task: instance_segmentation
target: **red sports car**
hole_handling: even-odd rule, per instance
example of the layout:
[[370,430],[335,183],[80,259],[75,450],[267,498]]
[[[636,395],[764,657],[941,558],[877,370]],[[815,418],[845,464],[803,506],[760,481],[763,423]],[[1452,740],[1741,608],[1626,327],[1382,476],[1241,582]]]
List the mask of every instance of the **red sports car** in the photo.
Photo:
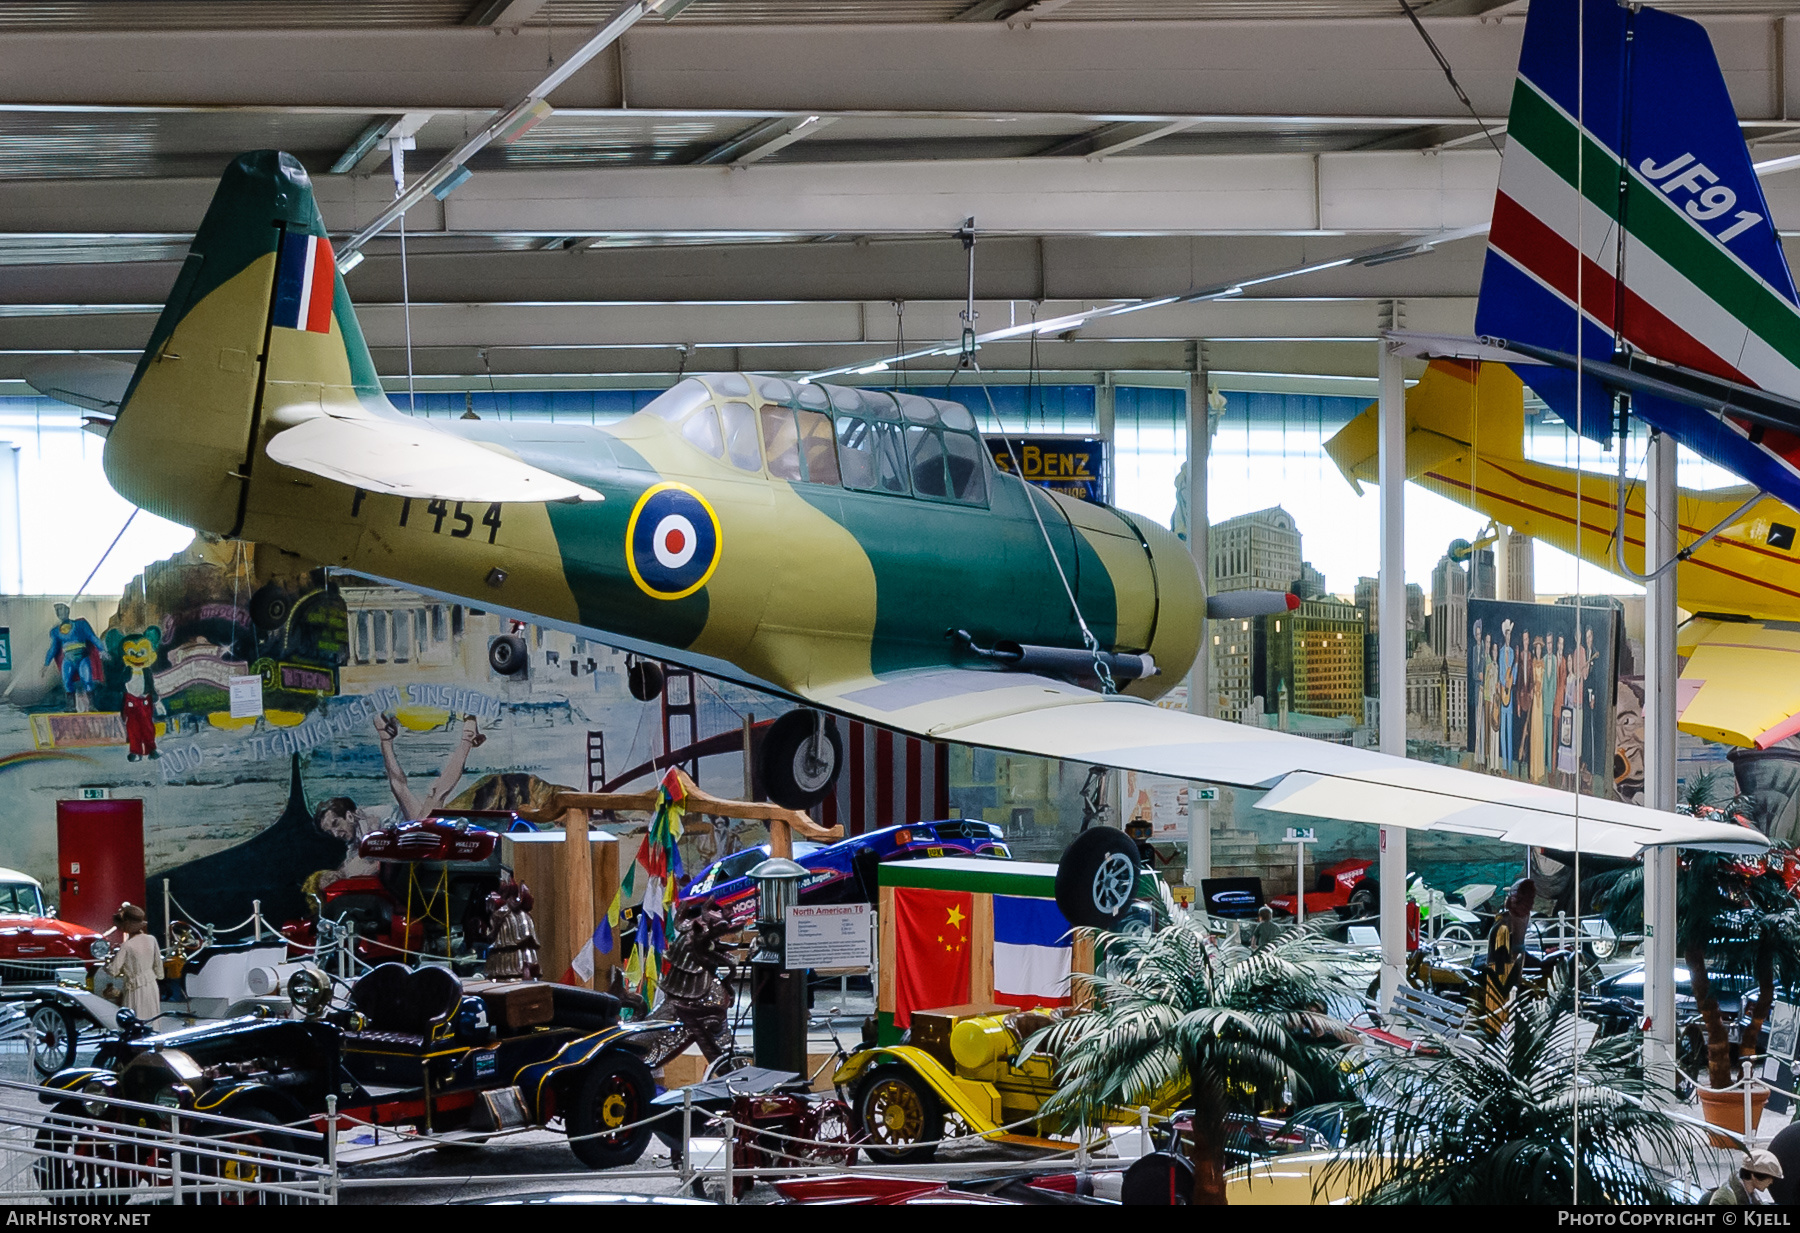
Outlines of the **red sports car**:
[[[1349,919],[1375,915],[1378,909],[1378,882],[1368,874],[1377,862],[1365,859],[1350,859],[1331,865],[1317,873],[1314,889],[1305,895],[1305,908],[1308,918],[1334,911]],[[1276,914],[1296,915],[1296,895],[1288,894],[1269,898],[1267,902]]]

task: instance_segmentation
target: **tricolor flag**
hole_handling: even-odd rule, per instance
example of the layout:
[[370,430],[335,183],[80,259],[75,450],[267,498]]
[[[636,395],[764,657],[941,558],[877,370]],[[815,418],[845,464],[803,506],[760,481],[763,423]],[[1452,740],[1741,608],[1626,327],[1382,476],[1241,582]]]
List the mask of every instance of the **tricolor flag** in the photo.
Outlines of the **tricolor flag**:
[[1071,928],[1052,899],[993,895],[994,939],[994,1000],[1024,1009],[1069,1005],[1073,950]]
[[326,334],[330,333],[336,271],[329,238],[291,231],[283,237],[279,252],[272,323],[279,327]]

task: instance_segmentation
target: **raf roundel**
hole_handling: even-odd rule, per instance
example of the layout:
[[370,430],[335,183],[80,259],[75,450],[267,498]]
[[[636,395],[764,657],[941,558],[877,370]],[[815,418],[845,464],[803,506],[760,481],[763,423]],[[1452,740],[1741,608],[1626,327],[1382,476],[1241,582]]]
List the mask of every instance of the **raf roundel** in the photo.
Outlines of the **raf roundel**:
[[669,600],[681,599],[699,590],[710,578],[721,557],[721,533],[716,513],[700,494],[686,485],[669,482],[653,485],[638,499],[627,526],[627,557],[632,577],[642,591],[655,598]]

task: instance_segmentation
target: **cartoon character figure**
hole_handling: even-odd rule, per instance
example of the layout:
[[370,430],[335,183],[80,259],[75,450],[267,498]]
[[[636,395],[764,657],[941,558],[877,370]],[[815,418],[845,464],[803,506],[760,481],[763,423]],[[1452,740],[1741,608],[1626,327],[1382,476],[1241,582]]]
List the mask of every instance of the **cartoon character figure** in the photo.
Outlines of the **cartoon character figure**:
[[155,742],[155,725],[152,706],[159,706],[149,670],[160,654],[161,630],[153,626],[138,635],[123,638],[116,653],[128,672],[121,701],[120,712],[127,739],[129,761],[160,757]]
[[54,609],[58,623],[50,632],[50,646],[44,661],[45,665],[55,663],[60,670],[62,685],[73,701],[76,712],[86,712],[92,708],[90,693],[104,680],[102,656],[103,644],[86,618],[71,618],[67,603],[56,603]]

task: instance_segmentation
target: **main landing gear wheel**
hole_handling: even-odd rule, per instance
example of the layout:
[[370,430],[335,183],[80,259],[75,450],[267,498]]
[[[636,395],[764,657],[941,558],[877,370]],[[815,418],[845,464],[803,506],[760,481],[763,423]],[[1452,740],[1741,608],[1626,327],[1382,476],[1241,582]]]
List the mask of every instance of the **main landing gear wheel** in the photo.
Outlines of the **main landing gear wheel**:
[[822,800],[831,792],[843,763],[843,743],[834,720],[804,708],[787,713],[773,723],[763,741],[761,757],[762,785],[769,799],[786,809],[807,810]]
[[39,1074],[47,1077],[74,1064],[77,1047],[77,1029],[73,1017],[65,1008],[44,1002],[33,1009],[28,1018],[29,1038],[33,1065]]
[[529,655],[525,640],[515,633],[495,636],[489,643],[488,656],[491,669],[500,676],[515,677],[521,675],[528,667]]
[[1122,1179],[1120,1201],[1122,1205],[1190,1205],[1194,1180],[1193,1166],[1187,1159],[1172,1152],[1158,1151],[1143,1155],[1125,1171]]
[[926,1163],[934,1157],[943,1131],[944,1111],[938,1096],[910,1069],[899,1064],[874,1067],[857,1086],[852,1101],[856,1122],[863,1130],[862,1150],[877,1164]]
[[631,1125],[646,1121],[656,1086],[650,1070],[633,1056],[613,1055],[593,1064],[578,1086],[574,1104],[565,1117],[571,1148],[583,1165],[596,1170],[631,1165],[642,1155],[652,1136],[650,1125]]
[[1082,833],[1064,850],[1055,875],[1055,900],[1059,910],[1072,925],[1115,930],[1124,919],[1136,894],[1140,857],[1136,842],[1121,831],[1101,826]]

